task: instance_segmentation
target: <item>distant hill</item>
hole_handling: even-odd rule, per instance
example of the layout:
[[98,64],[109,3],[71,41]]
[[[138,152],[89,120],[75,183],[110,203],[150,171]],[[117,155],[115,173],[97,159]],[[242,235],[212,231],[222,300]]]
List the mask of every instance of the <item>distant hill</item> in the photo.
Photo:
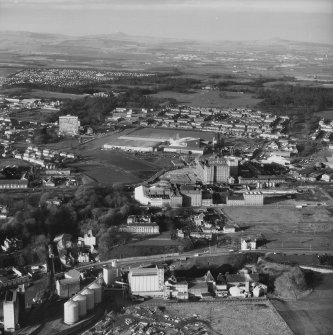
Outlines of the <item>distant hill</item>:
[[68,36],[64,35],[24,32],[2,31],[0,35],[0,67],[20,68],[25,67],[71,67],[130,70],[163,71],[176,68],[182,72],[211,75],[226,73],[235,73],[248,77],[248,73],[267,76],[285,75],[308,79],[317,77],[318,73],[327,81],[332,74],[333,45],[296,42],[278,39],[262,41],[210,41],[187,40],[141,36],[132,36],[122,33],[82,36]]

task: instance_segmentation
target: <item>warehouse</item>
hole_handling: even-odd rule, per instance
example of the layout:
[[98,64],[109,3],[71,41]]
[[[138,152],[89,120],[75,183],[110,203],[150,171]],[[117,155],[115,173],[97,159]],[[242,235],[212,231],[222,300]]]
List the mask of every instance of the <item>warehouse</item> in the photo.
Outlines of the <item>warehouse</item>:
[[114,149],[118,149],[126,151],[146,152],[150,152],[157,151],[157,150],[159,146],[162,142],[147,140],[140,140],[122,139],[118,138],[109,143],[107,143],[103,145],[103,149],[107,150]]
[[148,296],[163,296],[164,284],[164,269],[160,269],[156,266],[155,268],[136,268],[130,269],[128,276],[128,280],[130,288],[130,290],[133,295]]

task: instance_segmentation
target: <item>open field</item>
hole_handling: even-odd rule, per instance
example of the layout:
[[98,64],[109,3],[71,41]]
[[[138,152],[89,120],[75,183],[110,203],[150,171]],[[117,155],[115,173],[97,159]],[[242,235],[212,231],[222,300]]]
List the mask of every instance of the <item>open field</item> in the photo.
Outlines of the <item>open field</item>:
[[277,249],[290,248],[308,250],[333,250],[333,217],[331,212],[328,207],[308,207],[300,209],[289,206],[278,207],[268,206],[258,208],[250,207],[224,207],[223,211],[231,221],[238,224],[242,229],[242,231],[232,236],[256,236],[262,233],[268,241],[267,248]]
[[287,325],[276,311],[269,301],[252,302],[254,303],[240,301],[227,303],[227,302],[207,304],[203,303],[182,304],[168,305],[166,307],[165,313],[169,315],[176,315],[179,317],[187,317],[194,314],[198,315],[198,320],[205,320],[211,334],[245,335],[268,335],[266,334],[275,335],[293,334]]
[[171,98],[176,99],[179,103],[184,104],[195,107],[236,107],[245,106],[254,107],[262,100],[253,98],[251,94],[236,92],[229,92],[211,91],[202,90],[191,93],[182,93],[167,91],[162,91],[150,96],[157,98]]
[[272,301],[273,304],[284,319],[295,335],[328,335],[332,334],[333,325],[333,321],[332,317],[333,313],[333,274],[324,274],[314,273],[314,289],[312,293],[306,297],[295,301],[289,301],[285,302],[276,300]]
[[64,99],[79,99],[83,98],[88,95],[86,94],[74,94],[58,92],[47,91],[38,89],[32,89],[32,90],[23,94],[23,97],[28,98],[45,98]]
[[[201,138],[205,140],[210,140],[217,135],[213,132],[205,132],[193,130],[177,129],[152,128],[151,128],[140,128],[131,132],[126,135],[127,138],[146,138],[147,140],[152,139],[164,141],[162,140],[168,140],[177,136],[179,136],[179,138],[188,137]],[[123,136],[125,135],[120,135]]]
[[11,74],[17,72],[17,69],[16,68],[6,67],[0,67],[0,78],[2,77],[6,77]]
[[31,164],[20,159],[12,158],[0,158],[0,169],[2,169],[8,166],[31,166]]
[[319,112],[315,114],[316,116],[331,120],[333,120],[333,109],[329,109],[331,110],[327,110]]
[[[96,139],[90,142],[70,149],[84,158],[83,160],[72,165],[82,171],[97,182],[108,184],[117,183],[137,183],[151,176],[163,167],[170,165],[170,157],[164,157],[157,153],[136,153],[126,152],[119,150],[101,150],[103,144],[116,142],[120,136],[124,136],[134,129],[128,129],[124,131],[110,134]],[[69,148],[73,144],[68,141]]]

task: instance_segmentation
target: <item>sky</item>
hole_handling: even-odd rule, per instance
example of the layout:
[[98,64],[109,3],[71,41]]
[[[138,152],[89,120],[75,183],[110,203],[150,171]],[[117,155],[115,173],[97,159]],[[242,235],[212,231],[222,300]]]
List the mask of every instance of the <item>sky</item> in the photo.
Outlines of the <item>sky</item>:
[[78,35],[110,34],[120,32],[131,35],[163,37],[186,39],[211,40],[234,40],[238,41],[265,40],[276,38],[309,42],[329,43],[333,45],[333,0],[0,0],[0,31],[24,31]]

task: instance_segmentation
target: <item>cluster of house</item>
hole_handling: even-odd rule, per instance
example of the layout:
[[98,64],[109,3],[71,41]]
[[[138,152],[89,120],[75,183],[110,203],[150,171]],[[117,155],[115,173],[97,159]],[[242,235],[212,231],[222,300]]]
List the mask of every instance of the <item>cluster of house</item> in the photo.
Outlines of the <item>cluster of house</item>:
[[142,77],[155,76],[151,73],[134,72],[112,71],[103,71],[79,69],[72,69],[50,68],[47,69],[31,68],[16,73],[5,79],[4,78],[3,85],[8,86],[32,84],[44,86],[63,87],[70,87],[87,84],[94,82],[98,82],[103,83],[119,77]]
[[60,104],[59,100],[50,99],[44,100],[46,99],[32,98],[11,98],[7,97],[3,99],[5,104],[10,106],[11,109],[22,109],[20,108],[29,109],[41,109],[53,111],[59,111]]
[[329,143],[329,147],[333,149],[333,120],[321,119],[319,122],[318,127],[311,136],[311,140],[315,140],[319,139],[325,142]]
[[164,270],[157,267],[149,268],[130,268],[128,275],[128,281],[130,292],[133,296],[152,297],[162,297],[167,300],[175,299],[180,300],[188,300],[193,298],[202,299],[216,297],[259,297],[267,294],[267,285],[260,283],[259,273],[252,273],[246,268],[240,270],[238,274],[231,274],[227,273],[224,275],[220,273],[215,278],[209,270],[203,277],[187,280],[183,279],[179,280],[173,274],[165,280],[164,275]]
[[171,108],[158,111],[158,115],[152,118],[150,114],[147,115],[147,118],[140,121],[140,126],[148,126],[187,129],[196,129],[204,131],[210,131],[217,132],[232,136],[241,136],[256,137],[276,139],[283,137],[282,133],[286,124],[290,119],[286,116],[282,116],[278,117],[271,114],[246,108],[227,109],[211,108],[193,108],[185,106],[177,108]]
[[95,248],[97,244],[95,237],[90,229],[83,237],[78,237],[77,242],[73,242],[71,234],[62,234],[55,237],[53,241],[56,244],[60,260],[66,267],[75,265],[79,263],[88,263],[92,261],[96,261],[98,259],[97,252]]
[[207,214],[202,212],[200,213],[194,214],[191,216],[191,220],[195,226],[188,231],[182,229],[178,229],[176,234],[178,238],[183,238],[188,237],[196,239],[201,239],[203,238],[208,240],[212,240],[214,234],[223,234],[232,233],[236,232],[239,227],[233,224],[227,224],[223,225],[223,229],[221,223],[219,219],[214,219],[214,216],[207,215]]
[[271,142],[265,145],[261,154],[257,159],[261,161],[262,163],[267,164],[275,163],[284,166],[290,166],[291,162],[291,158],[298,153],[297,144],[295,140],[286,138],[281,138]]
[[7,218],[8,214],[8,207],[5,205],[0,205],[0,220],[8,219]]
[[7,253],[12,252],[19,250],[23,248],[23,241],[15,237],[13,238],[9,238],[7,237],[1,246],[2,251]]
[[[18,121],[5,115],[9,112],[5,111],[3,116],[0,116],[0,144],[3,148],[2,157],[7,157],[6,154],[10,147],[10,145],[16,141],[30,141],[30,138],[33,136],[34,132],[38,127],[38,122]],[[1,103],[1,98],[0,101]]]

